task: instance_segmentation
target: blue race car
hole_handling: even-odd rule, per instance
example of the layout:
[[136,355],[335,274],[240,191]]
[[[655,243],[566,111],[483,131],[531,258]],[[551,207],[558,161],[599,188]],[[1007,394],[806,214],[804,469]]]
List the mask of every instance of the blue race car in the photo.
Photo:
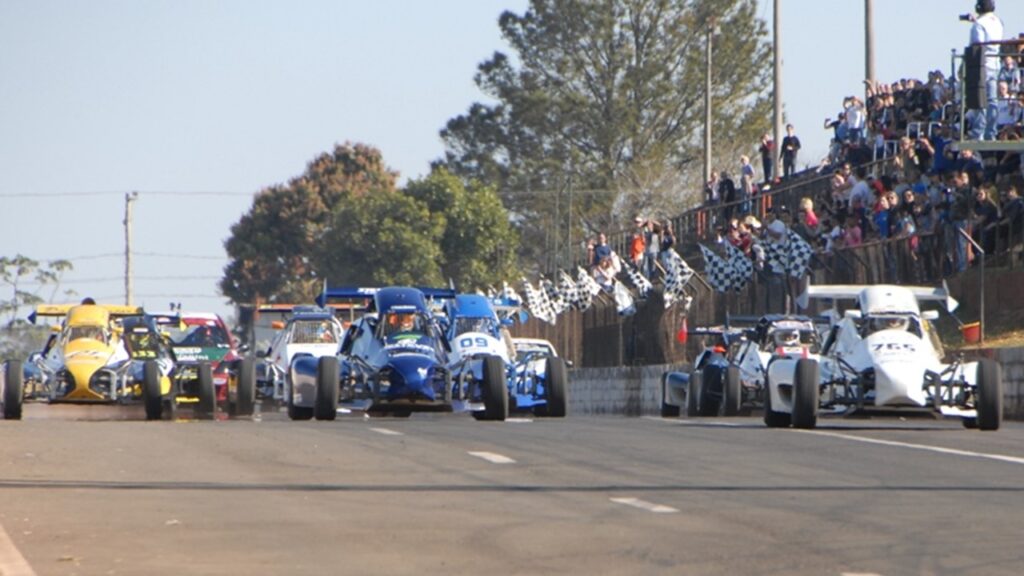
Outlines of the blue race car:
[[358,299],[367,300],[366,313],[348,329],[337,356],[299,357],[293,360],[293,386],[288,400],[290,416],[294,419],[334,420],[339,408],[406,417],[414,411],[472,412],[484,419],[503,420],[508,409],[504,380],[489,373],[482,382],[455,382],[448,367],[448,344],[427,302],[427,298],[454,298],[454,291],[400,287],[383,288],[338,288],[327,290],[317,300],[322,307],[328,300]]

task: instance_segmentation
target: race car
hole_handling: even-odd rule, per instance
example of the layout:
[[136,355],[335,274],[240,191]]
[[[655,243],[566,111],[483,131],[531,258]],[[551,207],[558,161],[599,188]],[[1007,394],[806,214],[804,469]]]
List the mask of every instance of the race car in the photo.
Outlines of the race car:
[[258,398],[286,404],[290,394],[291,380],[291,363],[295,358],[305,356],[316,358],[336,355],[344,333],[344,329],[331,310],[310,306],[295,306],[286,322],[274,322],[273,327],[278,330],[267,349],[258,353],[263,359],[256,368],[256,390]]
[[661,417],[677,417],[685,405],[687,416],[734,416],[738,413],[741,402],[741,387],[740,369],[732,358],[746,332],[737,328],[711,327],[692,330],[689,334],[707,337],[704,348],[698,355],[690,371],[666,371],[661,378],[662,396]]
[[511,338],[515,353],[515,358],[509,378],[509,388],[513,396],[515,408],[531,408],[536,416],[563,417],[567,416],[569,399],[568,390],[569,383],[568,372],[569,362],[558,356],[554,346],[548,340],[531,338]]
[[334,420],[339,407],[371,413],[407,416],[414,411],[484,412],[483,419],[505,420],[507,408],[507,391],[502,380],[503,372],[487,366],[498,367],[493,363],[486,363],[483,381],[460,384],[454,381],[448,368],[448,344],[427,301],[428,297],[450,299],[455,296],[452,290],[389,287],[385,288],[340,288],[325,290],[316,303],[322,306],[331,298],[360,298],[369,300],[366,313],[354,323],[346,333],[337,356],[296,357],[292,364],[293,385],[289,399],[289,415],[294,419]]
[[[255,377],[239,379],[238,374],[253,374],[254,361],[244,359],[239,355],[237,343],[221,317],[217,314],[201,312],[172,312],[154,314],[162,330],[166,332],[171,342],[179,372],[184,388],[190,390],[199,385],[199,367],[205,363],[211,367],[216,403],[225,404],[230,415],[249,415],[253,413]],[[204,404],[200,411],[206,413],[207,409]],[[238,386],[240,380],[242,384],[241,395]]]
[[948,364],[943,362],[942,345],[930,321],[939,318],[936,310],[921,311],[919,302],[942,301],[950,313],[957,305],[946,289],[929,287],[832,285],[809,287],[807,294],[811,299],[854,300],[857,306],[840,315],[836,307],[829,311],[830,325],[820,359],[792,357],[774,362],[769,369],[765,421],[769,427],[788,426],[811,429],[816,426],[819,413],[847,414],[855,412],[926,412],[959,418],[966,427],[993,431],[1000,427],[1002,416],[1002,383],[999,365],[988,359],[965,363],[960,356]]
[[62,325],[56,326],[43,350],[32,354],[26,362],[12,360],[5,363],[0,373],[2,392],[3,412],[5,419],[21,419],[23,401],[43,400],[52,403],[92,404],[108,403],[125,404],[143,402],[148,420],[160,418],[166,405],[174,401],[172,381],[173,358],[166,346],[161,347],[162,339],[152,318],[145,315],[141,308],[127,306],[83,304],[79,305],[39,305],[29,319],[33,322],[42,317],[63,317]]
[[[487,386],[491,380],[499,381],[502,389],[507,389],[507,385],[511,354],[507,334],[502,332],[502,326],[488,298],[475,294],[459,294],[444,302],[444,313],[440,318],[444,335],[451,351],[448,357],[448,369],[457,389]],[[489,419],[503,420],[508,413],[510,401],[506,395],[505,402],[492,413],[486,410],[473,412],[474,417]]]

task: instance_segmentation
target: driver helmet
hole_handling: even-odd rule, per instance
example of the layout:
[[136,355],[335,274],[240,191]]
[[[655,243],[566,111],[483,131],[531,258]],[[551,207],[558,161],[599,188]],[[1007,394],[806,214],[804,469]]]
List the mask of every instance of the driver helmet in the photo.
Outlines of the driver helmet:
[[786,347],[796,346],[800,344],[800,335],[797,330],[788,329],[776,331],[774,337],[776,345]]
[[874,326],[875,330],[906,330],[908,325],[907,319],[902,317],[887,317],[885,318],[878,318],[874,320]]
[[395,314],[394,321],[400,331],[410,331],[414,329],[415,319],[413,314],[404,313],[406,314]]

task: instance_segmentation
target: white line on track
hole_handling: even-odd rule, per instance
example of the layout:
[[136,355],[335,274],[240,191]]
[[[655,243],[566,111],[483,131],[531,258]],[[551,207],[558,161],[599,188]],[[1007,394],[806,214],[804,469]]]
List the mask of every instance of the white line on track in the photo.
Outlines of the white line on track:
[[398,431],[393,430],[385,428],[372,427],[370,430],[377,433],[384,435],[396,436],[400,436],[405,435]]
[[620,497],[616,498],[610,498],[610,501],[621,504],[645,510],[654,513],[674,513],[679,512],[679,510],[668,506],[656,504],[632,497]]
[[846,439],[864,443],[907,448],[959,456],[986,459],[1021,465],[1024,465],[1024,458],[1018,457],[949,448],[870,438],[825,431],[792,429],[793,432]]
[[648,420],[669,424],[680,425],[695,425],[705,427],[739,427],[745,425],[740,423],[716,421],[704,419],[698,419],[664,418],[656,416],[644,416],[641,418]]
[[516,462],[515,460],[503,455],[490,452],[477,452],[471,451],[467,453],[472,456],[480,458],[495,464],[511,464]]
[[0,526],[0,575],[7,576],[36,576],[36,574],[23,556],[15,546],[2,526]]
[[840,574],[842,575],[840,576],[881,576],[880,574],[874,573],[858,573],[848,572],[844,572]]
[[532,418],[520,417],[508,417],[504,422],[515,423],[531,423],[534,421]]

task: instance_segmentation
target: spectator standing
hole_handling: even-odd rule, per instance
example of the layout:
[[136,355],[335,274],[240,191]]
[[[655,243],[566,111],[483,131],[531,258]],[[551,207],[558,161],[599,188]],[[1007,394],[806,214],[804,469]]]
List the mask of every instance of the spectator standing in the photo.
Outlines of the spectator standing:
[[862,230],[860,226],[860,219],[856,216],[851,214],[847,217],[843,231],[843,246],[850,248],[854,248],[860,246],[863,242]]
[[671,221],[666,219],[662,225],[661,245],[660,248],[659,257],[664,268],[668,269],[669,251],[673,249],[676,243],[676,240]]
[[967,240],[961,232],[969,233],[968,225],[970,217],[974,210],[975,195],[973,191],[968,173],[962,171],[954,174],[952,197],[949,210],[949,218],[951,226],[950,232],[951,236],[948,246],[953,251],[949,255],[953,261],[952,272],[959,273],[965,271],[968,265]]
[[970,34],[970,45],[986,44],[982,49],[983,57],[982,64],[986,71],[986,93],[988,101],[987,109],[983,114],[979,114],[972,138],[982,137],[986,140],[994,139],[996,131],[995,127],[997,110],[996,106],[998,77],[1001,66],[999,55],[999,44],[987,44],[1003,40],[1003,24],[995,13],[995,0],[978,0],[975,7],[978,16],[971,17],[973,24]]
[[604,257],[610,257],[612,253],[611,247],[607,243],[607,239],[605,233],[598,233],[597,241],[594,246],[593,253],[592,267],[598,266]]
[[990,195],[986,187],[981,187],[976,190],[975,202],[971,227],[973,240],[988,254],[994,253],[995,249],[996,228],[999,221],[999,208]]
[[719,190],[719,196],[721,200],[725,205],[724,214],[725,221],[730,220],[736,208],[731,204],[738,200],[738,191],[734,182],[727,171],[722,171],[720,175]]
[[645,251],[644,227],[645,221],[642,217],[638,216],[634,220],[635,228],[630,241],[630,251],[629,255],[631,264],[642,271],[643,268],[643,262]]
[[740,174],[740,190],[739,199],[743,201],[740,207],[740,213],[743,215],[750,213],[750,201],[754,192],[754,184],[755,172],[748,156],[742,154],[740,158],[741,165]]
[[997,238],[1009,247],[1024,239],[1022,232],[1024,228],[1024,200],[1019,195],[1016,187],[1010,186],[1005,193],[1001,211],[1002,215],[997,227]]
[[772,181],[774,164],[774,153],[775,145],[774,141],[769,133],[763,134],[759,148],[759,152],[761,156],[764,178],[764,182],[768,183]]
[[661,227],[659,223],[652,219],[648,219],[644,225],[644,235],[645,251],[642,271],[648,279],[653,277],[656,266],[657,258],[661,248]]
[[998,79],[999,82],[1006,82],[1008,86],[1009,92],[1012,96],[1016,96],[1021,90],[1021,82],[1022,78],[1021,71],[1014,56],[1008,55],[1003,57],[1003,65],[999,72]]
[[800,139],[795,135],[795,131],[792,124],[788,124],[786,128],[787,134],[783,139],[782,144],[783,176],[788,178],[794,174],[797,159],[797,154],[801,147]]

